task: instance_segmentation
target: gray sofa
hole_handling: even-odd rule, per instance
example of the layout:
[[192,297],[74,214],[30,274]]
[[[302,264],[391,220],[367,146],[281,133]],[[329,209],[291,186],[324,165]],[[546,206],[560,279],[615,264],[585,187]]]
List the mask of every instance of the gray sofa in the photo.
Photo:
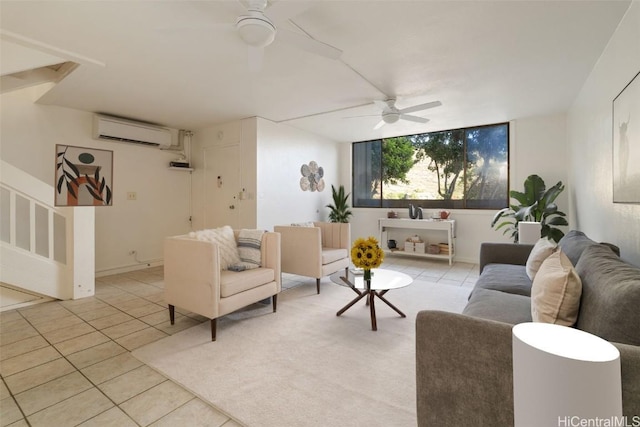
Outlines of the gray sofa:
[[[480,263],[480,275],[462,314],[434,311],[421,311],[416,318],[416,364],[418,425],[443,427],[464,425],[505,427],[513,425],[512,325],[531,321],[530,282],[524,267],[533,245],[486,243],[481,246]],[[558,244],[573,263],[582,281],[583,289],[576,327],[612,342],[620,350],[623,394],[623,413],[630,421],[633,416],[640,416],[640,270],[622,261],[614,251],[615,246],[596,243],[580,232],[575,230],[568,233]]]

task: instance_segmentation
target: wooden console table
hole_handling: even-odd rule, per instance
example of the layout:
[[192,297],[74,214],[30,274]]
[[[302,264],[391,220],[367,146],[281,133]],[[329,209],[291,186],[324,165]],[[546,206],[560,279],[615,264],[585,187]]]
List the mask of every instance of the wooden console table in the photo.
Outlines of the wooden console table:
[[[404,239],[398,240],[399,250],[394,250],[384,249],[387,253],[428,258],[445,259],[449,260],[449,265],[452,265],[455,252],[455,246],[454,241],[456,236],[455,231],[455,220],[417,219],[393,218],[383,218],[379,220],[379,233],[381,246],[386,248],[388,239],[393,239],[395,234],[400,234],[402,230],[412,230],[417,231],[421,230],[440,231],[443,233],[443,239],[438,242],[444,242],[444,233],[446,233],[446,240],[449,250],[449,254],[435,254],[411,252],[402,251]],[[435,242],[428,242],[432,244]]]

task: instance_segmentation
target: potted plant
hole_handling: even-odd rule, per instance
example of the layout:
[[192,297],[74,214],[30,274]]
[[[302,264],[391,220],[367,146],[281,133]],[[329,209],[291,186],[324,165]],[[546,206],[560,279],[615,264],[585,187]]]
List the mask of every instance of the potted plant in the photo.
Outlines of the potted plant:
[[333,204],[326,205],[330,210],[329,218],[330,222],[337,223],[349,223],[349,218],[353,213],[349,210],[349,206],[347,202],[349,194],[345,194],[344,186],[340,185],[338,192],[332,184],[332,192]]
[[557,242],[565,235],[557,226],[567,226],[566,214],[558,210],[555,200],[565,188],[561,181],[547,190],[543,179],[534,174],[527,177],[524,183],[524,192],[512,190],[509,194],[511,198],[519,202],[497,212],[490,225],[497,230],[504,229],[503,234],[511,233],[514,243],[518,241],[518,222],[523,221],[534,221],[541,223],[541,237],[546,237]]

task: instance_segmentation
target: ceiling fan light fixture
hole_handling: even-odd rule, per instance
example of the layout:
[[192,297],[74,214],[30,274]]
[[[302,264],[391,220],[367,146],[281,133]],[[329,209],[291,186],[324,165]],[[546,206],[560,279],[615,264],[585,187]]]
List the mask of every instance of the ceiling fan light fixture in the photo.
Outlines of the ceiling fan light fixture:
[[245,43],[251,46],[261,48],[268,46],[274,41],[276,30],[275,26],[265,17],[247,16],[241,16],[236,23],[236,27],[239,35]]
[[395,112],[390,112],[382,115],[382,119],[385,123],[390,124],[397,123],[400,118],[400,114]]

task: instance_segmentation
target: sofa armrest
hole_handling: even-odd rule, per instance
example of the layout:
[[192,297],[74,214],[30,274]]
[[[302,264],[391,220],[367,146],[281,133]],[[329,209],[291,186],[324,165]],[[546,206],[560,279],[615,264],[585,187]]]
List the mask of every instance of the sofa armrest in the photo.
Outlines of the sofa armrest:
[[316,227],[280,226],[274,226],[274,232],[281,234],[281,267],[283,272],[305,276],[318,278],[322,276],[322,257],[321,234],[320,228]]
[[218,309],[220,297],[220,281],[219,248],[216,243],[208,241],[202,241],[183,236],[167,237],[164,242],[164,296],[167,303],[213,319],[218,316]]
[[481,273],[486,265],[492,263],[525,265],[531,251],[534,245],[528,244],[500,243],[482,243],[480,250],[480,258],[479,262],[480,272]]
[[261,262],[263,267],[269,268],[275,270],[276,281],[278,284],[278,290],[281,291],[281,237],[280,233],[272,232],[265,232],[262,239],[261,246]]
[[465,425],[490,426],[506,426],[513,425],[512,325],[441,311],[420,311],[416,319],[416,352],[417,410],[418,426],[458,427]]
[[[432,426],[442,427],[468,425],[489,425],[502,426],[513,425],[513,382],[512,325],[458,314],[439,311],[420,311],[416,319],[416,370],[417,414],[419,427]],[[620,350],[622,387],[623,414],[630,420],[640,415],[640,347],[626,344],[611,343]]]
[[630,423],[635,415],[640,422],[640,347],[626,344],[612,343],[620,351],[621,369],[622,385],[623,415],[627,416]]

